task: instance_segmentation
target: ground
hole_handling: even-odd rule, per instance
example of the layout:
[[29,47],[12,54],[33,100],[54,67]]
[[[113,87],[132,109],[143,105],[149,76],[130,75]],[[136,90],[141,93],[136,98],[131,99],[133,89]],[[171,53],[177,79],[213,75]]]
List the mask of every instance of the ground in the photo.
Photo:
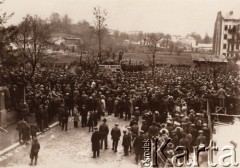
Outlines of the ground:
[[[92,134],[88,132],[88,128],[73,128],[73,121],[69,121],[69,131],[62,131],[61,127],[57,126],[52,129],[44,134],[40,135],[39,140],[41,147],[39,154],[39,159],[37,167],[67,167],[67,168],[83,166],[90,168],[91,167],[107,167],[108,164],[112,167],[125,167],[123,168],[132,167],[141,167],[134,164],[134,155],[129,156],[127,157],[123,156],[123,149],[121,145],[121,140],[119,143],[118,153],[114,153],[111,149],[112,142],[110,136],[108,136],[109,150],[100,150],[100,157],[96,159],[91,158],[92,155],[90,138]],[[17,148],[12,151],[4,156],[0,157],[0,167],[29,167],[30,160],[29,155],[30,149],[30,145],[24,145]],[[105,118],[107,118],[110,129],[113,127],[115,122],[118,122],[121,130],[129,123],[121,119],[116,118],[111,116]]]
[[[134,155],[126,156],[128,157],[123,156],[123,149],[121,145],[121,140],[120,140],[117,153],[114,153],[111,149],[112,142],[110,136],[108,136],[109,150],[100,150],[100,157],[95,159],[91,158],[92,155],[90,137],[91,139],[92,132],[88,133],[88,128],[73,128],[73,121],[69,121],[69,131],[62,131],[61,127],[57,126],[39,136],[39,140],[41,147],[39,154],[39,158],[37,167],[65,168],[80,167],[94,168],[97,167],[103,168],[108,167],[129,168],[140,167],[140,164],[135,166],[134,161]],[[214,134],[213,138],[217,144],[219,151],[214,156],[214,162],[219,163],[219,158],[223,155],[229,154],[229,151],[222,151],[223,146],[233,146],[231,141],[236,144],[236,161],[239,162],[240,161],[238,156],[240,152],[239,143],[240,145],[238,134],[240,130],[240,122],[238,121],[231,125],[220,125],[216,126],[216,134]],[[0,157],[0,167],[29,167],[30,159],[29,160],[30,145],[24,145],[17,148],[3,156]],[[125,126],[129,124],[129,121],[125,121],[122,119],[116,118],[112,116],[107,116],[108,124],[110,128],[113,128],[115,123],[117,122],[119,123],[119,127],[122,131]],[[12,133],[17,136],[15,129]],[[216,167],[222,167],[220,164]],[[229,157],[226,161],[230,161]]]

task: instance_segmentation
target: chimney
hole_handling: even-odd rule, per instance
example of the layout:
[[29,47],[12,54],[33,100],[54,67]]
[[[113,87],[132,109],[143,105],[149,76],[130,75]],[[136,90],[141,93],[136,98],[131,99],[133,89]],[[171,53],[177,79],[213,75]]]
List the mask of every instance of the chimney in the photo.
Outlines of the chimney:
[[233,15],[233,11],[231,11],[230,10],[229,15]]

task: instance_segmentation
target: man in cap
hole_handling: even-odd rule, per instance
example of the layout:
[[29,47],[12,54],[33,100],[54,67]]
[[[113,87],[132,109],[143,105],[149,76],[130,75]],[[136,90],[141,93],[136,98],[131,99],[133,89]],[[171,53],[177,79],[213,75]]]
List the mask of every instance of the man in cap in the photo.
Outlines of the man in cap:
[[91,138],[92,145],[93,157],[91,158],[96,158],[96,156],[99,157],[100,151],[100,146],[101,134],[99,132],[97,126],[96,128],[95,126],[94,131]]
[[64,127],[66,132],[68,129],[68,122],[69,114],[65,108],[62,115],[62,130],[64,130]]
[[197,138],[197,145],[198,145],[202,144],[206,146],[207,144],[207,140],[206,136],[203,135],[203,132],[204,131],[200,130],[198,131],[199,135]]
[[23,132],[23,128],[26,122],[23,118],[22,120],[18,121],[17,126],[17,128],[16,128],[19,132],[19,143],[22,139]]
[[121,135],[121,132],[119,128],[118,127],[118,123],[116,123],[114,128],[112,128],[111,132],[111,136],[113,141],[112,146],[112,150],[114,150],[114,152],[117,152],[118,142]]
[[122,144],[124,148],[124,156],[128,156],[129,152],[129,150],[131,143],[131,138],[129,134],[128,135],[126,130],[123,130],[123,135],[124,133],[123,137]]
[[101,135],[101,150],[103,147],[103,141],[105,145],[105,149],[108,149],[108,144],[107,139],[109,131],[109,128],[107,124],[106,123],[107,121],[105,117],[103,120],[103,123],[100,125],[99,130],[99,131]]
[[32,121],[30,125],[30,133],[32,137],[33,140],[35,136],[36,138],[36,134],[38,130],[37,124]]
[[86,127],[87,125],[87,118],[88,112],[85,105],[83,105],[82,108],[81,113],[82,123],[82,127]]

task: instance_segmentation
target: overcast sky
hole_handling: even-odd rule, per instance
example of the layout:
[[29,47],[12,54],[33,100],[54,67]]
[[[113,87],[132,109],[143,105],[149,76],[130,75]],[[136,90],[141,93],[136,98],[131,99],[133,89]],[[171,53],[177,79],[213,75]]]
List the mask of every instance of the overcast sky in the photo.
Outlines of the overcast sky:
[[237,17],[240,18],[240,0],[6,0],[2,7],[2,11],[15,12],[15,15],[9,20],[9,24],[18,24],[26,14],[37,14],[44,18],[50,17],[51,13],[56,12],[63,16],[64,14],[68,14],[71,19],[75,22],[84,19],[93,24],[93,7],[98,5],[108,11],[108,18],[107,20],[108,28],[123,31],[161,32],[166,33],[180,35],[186,35],[187,33],[196,32],[204,36],[206,32],[211,36],[213,35],[214,24],[218,10],[226,13],[232,10]]

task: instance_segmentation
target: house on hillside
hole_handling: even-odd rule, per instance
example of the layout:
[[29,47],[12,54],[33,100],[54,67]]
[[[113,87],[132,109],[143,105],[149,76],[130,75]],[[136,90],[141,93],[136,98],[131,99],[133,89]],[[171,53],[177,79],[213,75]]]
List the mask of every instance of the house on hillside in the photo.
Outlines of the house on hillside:
[[193,37],[188,35],[183,37],[184,36],[176,35],[172,35],[171,37],[171,41],[175,43],[181,43],[181,44],[185,49],[187,51],[192,51],[193,48],[196,47],[197,42],[196,41]]
[[81,38],[73,37],[53,37],[51,40],[53,44],[60,46],[62,46],[66,49],[71,50],[73,53],[77,48],[78,50],[79,45],[83,43],[83,40]]

